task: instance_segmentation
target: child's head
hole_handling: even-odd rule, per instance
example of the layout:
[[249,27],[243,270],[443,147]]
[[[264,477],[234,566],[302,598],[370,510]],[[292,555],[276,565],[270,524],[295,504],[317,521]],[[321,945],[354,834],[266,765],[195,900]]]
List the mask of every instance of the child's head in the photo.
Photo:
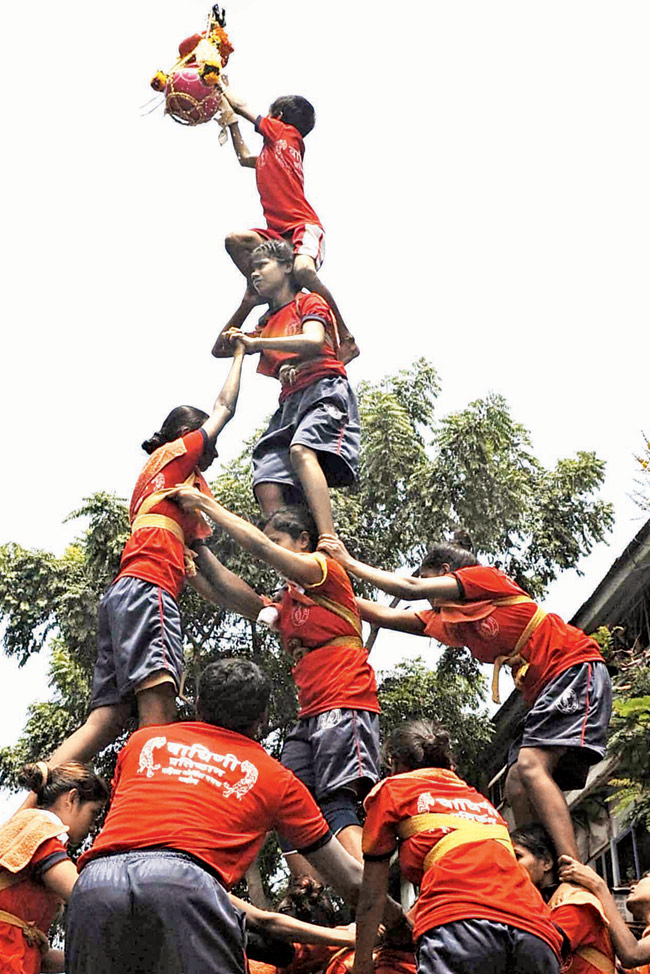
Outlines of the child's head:
[[311,103],[302,96],[292,95],[278,97],[271,105],[269,109],[269,115],[295,127],[303,138],[314,128],[315,120],[315,110]]
[[308,876],[293,877],[289,883],[282,899],[277,906],[277,912],[293,917],[307,923],[315,924],[326,927],[334,927],[338,921],[337,912],[331,899],[322,883]]
[[266,721],[270,697],[270,681],[264,672],[253,662],[242,658],[224,658],[208,665],[200,676],[196,708],[199,719],[207,723],[254,737],[262,724]]
[[633,884],[629,895],[626,901],[626,906],[635,919],[646,923],[650,923],[650,869],[643,874],[640,880]]
[[407,722],[395,728],[384,748],[384,757],[394,773],[401,773],[423,768],[436,768],[453,770],[455,763],[451,750],[450,735],[440,722],[421,719]]
[[18,779],[20,784],[36,793],[37,807],[53,811],[69,829],[70,842],[77,844],[85,838],[94,824],[96,817],[108,800],[109,792],[108,785],[87,766],[78,762],[68,762],[52,769],[43,760],[24,767]]
[[532,823],[517,829],[511,833],[511,837],[517,861],[521,863],[528,873],[534,885],[540,889],[554,884],[557,880],[557,858],[555,848],[550,835],[541,823]]
[[285,549],[300,552],[308,552],[315,551],[318,543],[318,531],[314,520],[309,510],[301,505],[283,507],[266,518],[262,525],[262,529],[269,539]]
[[265,241],[253,250],[251,257],[251,282],[261,296],[271,298],[277,292],[282,289],[287,282],[293,287],[294,283],[292,278],[294,257],[293,249],[283,240],[271,239]]
[[142,443],[142,447],[149,455],[161,446],[172,441],[189,432],[199,429],[208,418],[208,414],[202,410],[191,406],[183,405],[174,408],[165,419],[160,430]]
[[419,572],[421,577],[431,577],[436,576],[465,567],[477,565],[478,561],[472,551],[472,546],[469,534],[464,529],[460,529],[455,532],[452,540],[448,542],[442,542],[435,545],[429,550],[421,564]]

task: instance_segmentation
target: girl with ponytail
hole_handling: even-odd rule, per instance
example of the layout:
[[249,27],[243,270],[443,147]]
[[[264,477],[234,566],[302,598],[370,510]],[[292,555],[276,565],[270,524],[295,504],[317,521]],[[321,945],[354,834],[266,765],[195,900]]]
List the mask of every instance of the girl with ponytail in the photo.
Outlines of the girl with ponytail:
[[579,858],[571,817],[562,791],[584,787],[589,767],[603,758],[611,709],[611,682],[597,642],[591,637],[540,607],[514,580],[495,567],[481,565],[472,552],[469,536],[462,530],[450,541],[434,545],[425,557],[416,576],[403,576],[373,568],[352,557],[339,539],[330,535],[318,544],[352,574],[367,581],[398,599],[409,601],[429,599],[430,610],[403,609],[359,599],[361,617],[372,625],[432,638],[451,648],[467,647],[479,662],[494,664],[493,699],[499,704],[499,670],[504,664],[511,669],[516,688],[521,691],[529,710],[520,736],[513,742],[508,756],[509,772],[505,787],[518,825],[538,818],[550,832],[558,852]]
[[212,589],[200,572],[204,559],[198,547],[211,532],[203,516],[185,515],[170,496],[177,484],[190,484],[211,497],[211,492],[202,474],[217,456],[215,445],[219,433],[233,416],[238,397],[244,349],[237,345],[230,371],[210,415],[191,406],[178,406],[170,412],[159,430],[141,444],[149,458],[137,481],[130,504],[131,535],[123,550],[119,574],[100,603],[98,618],[98,655],[94,670],[90,713],[85,723],[54,752],[48,763],[53,767],[71,760],[89,760],[121,733],[136,700],[139,726],[168,723],[176,719],[176,700],[184,671],[181,623],[177,599],[186,580],[206,598],[213,598]]
[[413,939],[417,946],[417,974],[466,974],[470,971],[489,971],[495,974],[558,974],[562,938],[552,924],[541,897],[514,855],[505,821],[487,799],[455,774],[448,731],[436,721],[418,720],[398,725],[384,748],[391,774],[374,788],[365,800],[366,819],[363,832],[364,874],[356,912],[357,938],[353,974],[364,974],[372,969],[372,952],[385,903],[391,859],[397,848],[403,877],[421,887],[415,908]]
[[61,952],[49,949],[47,934],[62,902],[67,902],[77,877],[77,870],[66,850],[66,843],[79,844],[88,834],[109,796],[105,782],[84,765],[73,761],[50,770],[44,761],[24,767],[19,782],[34,792],[37,806],[20,811],[0,828],[0,968],[4,974],[38,974],[41,970],[64,971]]

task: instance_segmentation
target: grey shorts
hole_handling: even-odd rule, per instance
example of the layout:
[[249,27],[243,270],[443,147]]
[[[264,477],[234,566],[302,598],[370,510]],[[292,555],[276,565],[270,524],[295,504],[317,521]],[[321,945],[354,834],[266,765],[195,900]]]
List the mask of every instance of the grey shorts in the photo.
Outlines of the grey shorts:
[[181,622],[177,603],[171,595],[160,587],[141,579],[126,576],[117,580],[106,593],[100,603],[98,617],[98,654],[93,673],[91,709],[127,701],[134,697],[136,688],[155,673],[164,671],[172,675],[177,692],[180,686],[184,666]]
[[253,485],[268,482],[274,482],[301,489],[300,481],[293,469],[290,458],[290,446],[302,445],[316,452],[329,486],[349,486],[357,480],[360,445],[360,426],[356,398],[346,378],[336,375],[323,378],[287,398],[274,414],[267,429],[255,446],[252,454],[253,468]]
[[[315,716],[300,719],[287,736],[280,759],[282,764],[291,770],[312,792],[334,834],[349,825],[358,825],[357,799],[362,798],[379,779],[380,765],[379,715],[368,711],[349,709],[334,709]],[[282,851],[292,851],[292,847],[281,838]]]
[[223,886],[209,872],[183,853],[161,849],[135,851],[93,859],[82,871],[73,891],[67,911],[66,962],[68,974],[246,974],[244,916],[233,907]]
[[612,694],[610,677],[604,662],[594,661],[575,665],[561,673],[544,688],[527,714],[520,734],[510,747],[508,755],[508,766],[517,762],[520,747],[565,747],[569,750],[560,758],[554,777],[560,789],[569,790],[583,787],[590,767],[602,759],[605,753],[606,737],[612,709]]
[[558,974],[560,968],[559,961],[551,947],[543,940],[525,931],[507,924],[484,919],[464,919],[435,927],[425,933],[419,940],[416,953],[418,974]]

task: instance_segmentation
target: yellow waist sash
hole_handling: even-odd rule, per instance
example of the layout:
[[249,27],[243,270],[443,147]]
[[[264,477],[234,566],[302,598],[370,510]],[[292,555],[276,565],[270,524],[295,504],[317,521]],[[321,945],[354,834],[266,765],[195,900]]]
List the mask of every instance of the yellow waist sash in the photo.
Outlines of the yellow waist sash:
[[428,870],[441,858],[453,849],[465,844],[491,839],[497,841],[506,848],[514,858],[514,852],[508,829],[503,825],[495,825],[479,823],[453,815],[430,813],[422,813],[403,820],[398,827],[398,834],[401,839],[407,839],[418,833],[440,828],[452,828],[453,831],[444,836],[428,853],[424,861],[424,871]]
[[580,948],[576,951],[576,955],[580,957],[599,971],[605,974],[615,974],[615,965],[609,957],[595,948],[586,946]]
[[[180,541],[184,548],[185,574],[192,577],[197,574],[193,552],[185,543],[185,536],[181,525],[172,518],[164,515],[149,513],[151,509],[171,494],[175,493],[177,487],[167,488],[153,493],[142,502],[131,525],[131,535],[139,529],[153,527],[161,528],[170,532]],[[183,482],[183,486],[193,486],[196,476],[193,470],[188,478]]]
[[[516,689],[521,691],[524,680],[529,668],[529,662],[521,655],[521,651],[547,614],[540,606],[536,611],[520,635],[514,648],[511,653],[501,655],[494,660],[494,666],[492,682],[492,698],[494,703],[500,704],[499,685],[499,677],[501,668],[504,664],[511,668]],[[493,600],[494,606],[503,606],[527,603],[536,603],[528,596],[516,596],[506,597]]]
[[351,636],[342,636],[334,638],[321,646],[307,647],[303,645],[298,637],[294,637],[288,640],[287,645],[287,651],[290,655],[296,664],[305,656],[314,651],[326,648],[346,647],[353,649],[364,649],[362,638]]
[[49,950],[49,944],[47,936],[33,923],[24,920],[6,911],[0,910],[0,921],[12,926],[22,929],[25,938],[29,946],[37,946],[44,955]]

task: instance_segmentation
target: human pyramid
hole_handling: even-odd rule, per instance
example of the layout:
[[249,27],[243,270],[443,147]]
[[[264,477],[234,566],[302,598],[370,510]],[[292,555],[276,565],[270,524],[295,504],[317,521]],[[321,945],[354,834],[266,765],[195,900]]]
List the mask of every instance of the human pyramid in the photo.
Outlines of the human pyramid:
[[[464,533],[433,545],[414,577],[398,576],[355,560],[336,535],[328,488],[356,482],[361,428],[345,366],[359,351],[319,273],[325,233],[303,190],[304,139],[314,126],[314,108],[301,95],[276,98],[266,116],[257,115],[222,82],[223,118],[241,166],[254,168],[267,227],[229,235],[225,247],[247,282],[243,301],[216,339],[212,354],[233,361],[210,415],[192,406],[177,406],[142,446],[148,456],[129,505],[131,528],[118,575],[99,605],[98,644],[89,717],[49,758],[25,769],[23,780],[33,793],[0,832],[0,968],[18,974],[67,969],[72,974],[245,974],[249,966],[243,920],[266,941],[264,970],[327,974],[517,972],[614,972],[615,950],[625,964],[650,964],[650,940],[634,940],[602,880],[582,864],[563,791],[583,786],[589,767],[603,757],[612,699],[608,673],[595,640],[542,608],[501,570],[479,564]],[[362,621],[468,650],[495,667],[495,698],[500,666],[508,665],[529,709],[522,733],[510,748],[507,790],[518,828],[514,832],[486,798],[456,775],[449,733],[437,722],[409,721],[398,727],[382,748],[389,775],[380,780],[379,706],[375,678],[362,637]],[[243,658],[223,658],[207,667],[199,680],[195,721],[177,721],[176,702],[183,680],[183,641],[177,598],[185,582],[214,604],[270,626],[291,658],[300,711],[277,762],[257,742],[265,729],[271,686],[262,669]],[[225,509],[213,496],[203,474],[216,457],[217,439],[236,409],[244,355],[259,354],[258,373],[280,380],[280,406],[253,451],[253,487],[262,515],[260,528]],[[228,894],[247,872],[270,830],[276,830],[293,879],[280,912],[265,912]],[[279,595],[263,596],[218,561],[210,548],[208,519],[287,580]],[[65,841],[81,842],[108,800],[108,788],[86,763],[119,737],[136,704],[139,726],[119,753],[108,814],[93,843],[74,865]],[[404,601],[429,600],[426,612],[356,598],[350,575]],[[395,852],[403,878],[416,885],[418,898],[408,913],[388,894]],[[47,933],[61,899],[68,902],[65,957],[48,946]],[[356,927],[336,927],[325,883],[356,909]],[[650,879],[643,879],[627,901],[635,916],[650,925]],[[250,154],[239,128],[239,117],[250,121],[264,140],[259,155]],[[269,305],[253,332],[240,329],[257,304]]]

